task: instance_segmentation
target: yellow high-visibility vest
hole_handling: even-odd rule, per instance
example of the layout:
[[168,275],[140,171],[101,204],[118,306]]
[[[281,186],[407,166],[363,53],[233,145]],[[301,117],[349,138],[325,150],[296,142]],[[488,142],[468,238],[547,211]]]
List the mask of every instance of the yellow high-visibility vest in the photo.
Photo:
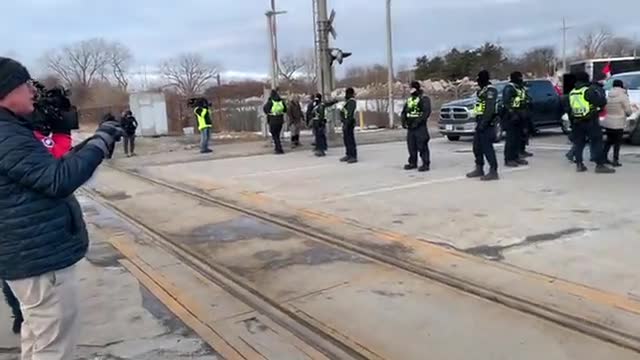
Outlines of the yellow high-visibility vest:
[[[211,128],[212,126],[211,124],[207,124],[206,119],[206,115],[208,114],[209,110],[210,109],[204,108],[195,108],[194,112],[197,118],[198,126],[198,130],[201,131],[207,128]],[[201,110],[200,114],[197,110]]]

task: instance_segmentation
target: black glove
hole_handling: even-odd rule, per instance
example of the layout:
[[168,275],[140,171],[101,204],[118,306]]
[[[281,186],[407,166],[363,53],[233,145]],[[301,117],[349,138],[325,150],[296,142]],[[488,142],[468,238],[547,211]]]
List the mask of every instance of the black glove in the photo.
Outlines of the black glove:
[[115,121],[106,121],[101,123],[93,136],[88,140],[86,145],[95,145],[103,151],[105,158],[111,158],[115,147],[115,143],[121,140],[124,132],[119,122]]

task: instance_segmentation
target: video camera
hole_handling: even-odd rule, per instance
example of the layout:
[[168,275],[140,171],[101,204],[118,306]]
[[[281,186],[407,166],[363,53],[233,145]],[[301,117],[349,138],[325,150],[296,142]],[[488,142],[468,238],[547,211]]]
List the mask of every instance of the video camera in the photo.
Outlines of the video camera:
[[59,86],[48,89],[41,83],[34,81],[33,84],[36,90],[36,95],[34,105],[35,110],[32,116],[32,120],[36,128],[44,133],[57,132],[66,132],[79,128],[79,115],[76,107],[72,105],[69,97],[71,94],[70,90],[64,88]]
[[202,107],[210,107],[213,105],[205,98],[201,97],[197,97],[195,98],[190,98],[188,101],[188,106],[193,107],[191,108]]

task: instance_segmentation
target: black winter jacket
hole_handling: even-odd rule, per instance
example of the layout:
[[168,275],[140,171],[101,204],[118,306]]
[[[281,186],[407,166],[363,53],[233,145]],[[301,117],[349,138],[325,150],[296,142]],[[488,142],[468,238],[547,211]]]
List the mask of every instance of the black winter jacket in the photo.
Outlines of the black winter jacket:
[[[575,89],[580,89],[584,87],[588,87],[585,96],[586,100],[595,107],[595,111],[592,112],[585,117],[582,121],[598,121],[599,117],[599,112],[605,107],[607,103],[607,99],[606,94],[603,88],[597,84],[578,83],[575,85]],[[568,95],[563,98],[563,106],[565,111],[568,115],[572,124],[575,119],[571,110],[570,101],[570,96]]]
[[401,113],[401,118],[403,127],[410,129],[415,129],[426,125],[430,116],[432,111],[430,98],[428,96],[424,95],[422,91],[420,91],[415,95],[420,98],[418,106],[422,111],[422,115],[416,119],[410,119],[408,116],[408,100],[405,104]]
[[[287,110],[286,102],[283,100],[278,96],[279,97],[270,97],[267,102],[263,107],[263,111],[267,116],[268,121],[270,124],[273,122],[284,124],[284,114],[286,114]],[[284,109],[282,114],[278,115],[272,115],[271,113],[274,101],[282,101],[284,106]]]
[[71,266],[83,258],[88,248],[88,236],[80,205],[73,195],[74,191],[89,179],[103,159],[104,154],[98,147],[88,144],[67,154],[61,159],[55,159],[35,137],[28,123],[7,110],[0,108],[0,279],[15,280],[36,276]]

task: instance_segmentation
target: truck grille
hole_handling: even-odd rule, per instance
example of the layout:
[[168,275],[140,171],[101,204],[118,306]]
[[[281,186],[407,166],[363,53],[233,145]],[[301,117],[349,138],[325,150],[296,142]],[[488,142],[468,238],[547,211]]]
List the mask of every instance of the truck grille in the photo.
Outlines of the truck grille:
[[467,120],[471,119],[471,113],[467,108],[463,107],[442,107],[440,113],[440,118],[444,120]]

